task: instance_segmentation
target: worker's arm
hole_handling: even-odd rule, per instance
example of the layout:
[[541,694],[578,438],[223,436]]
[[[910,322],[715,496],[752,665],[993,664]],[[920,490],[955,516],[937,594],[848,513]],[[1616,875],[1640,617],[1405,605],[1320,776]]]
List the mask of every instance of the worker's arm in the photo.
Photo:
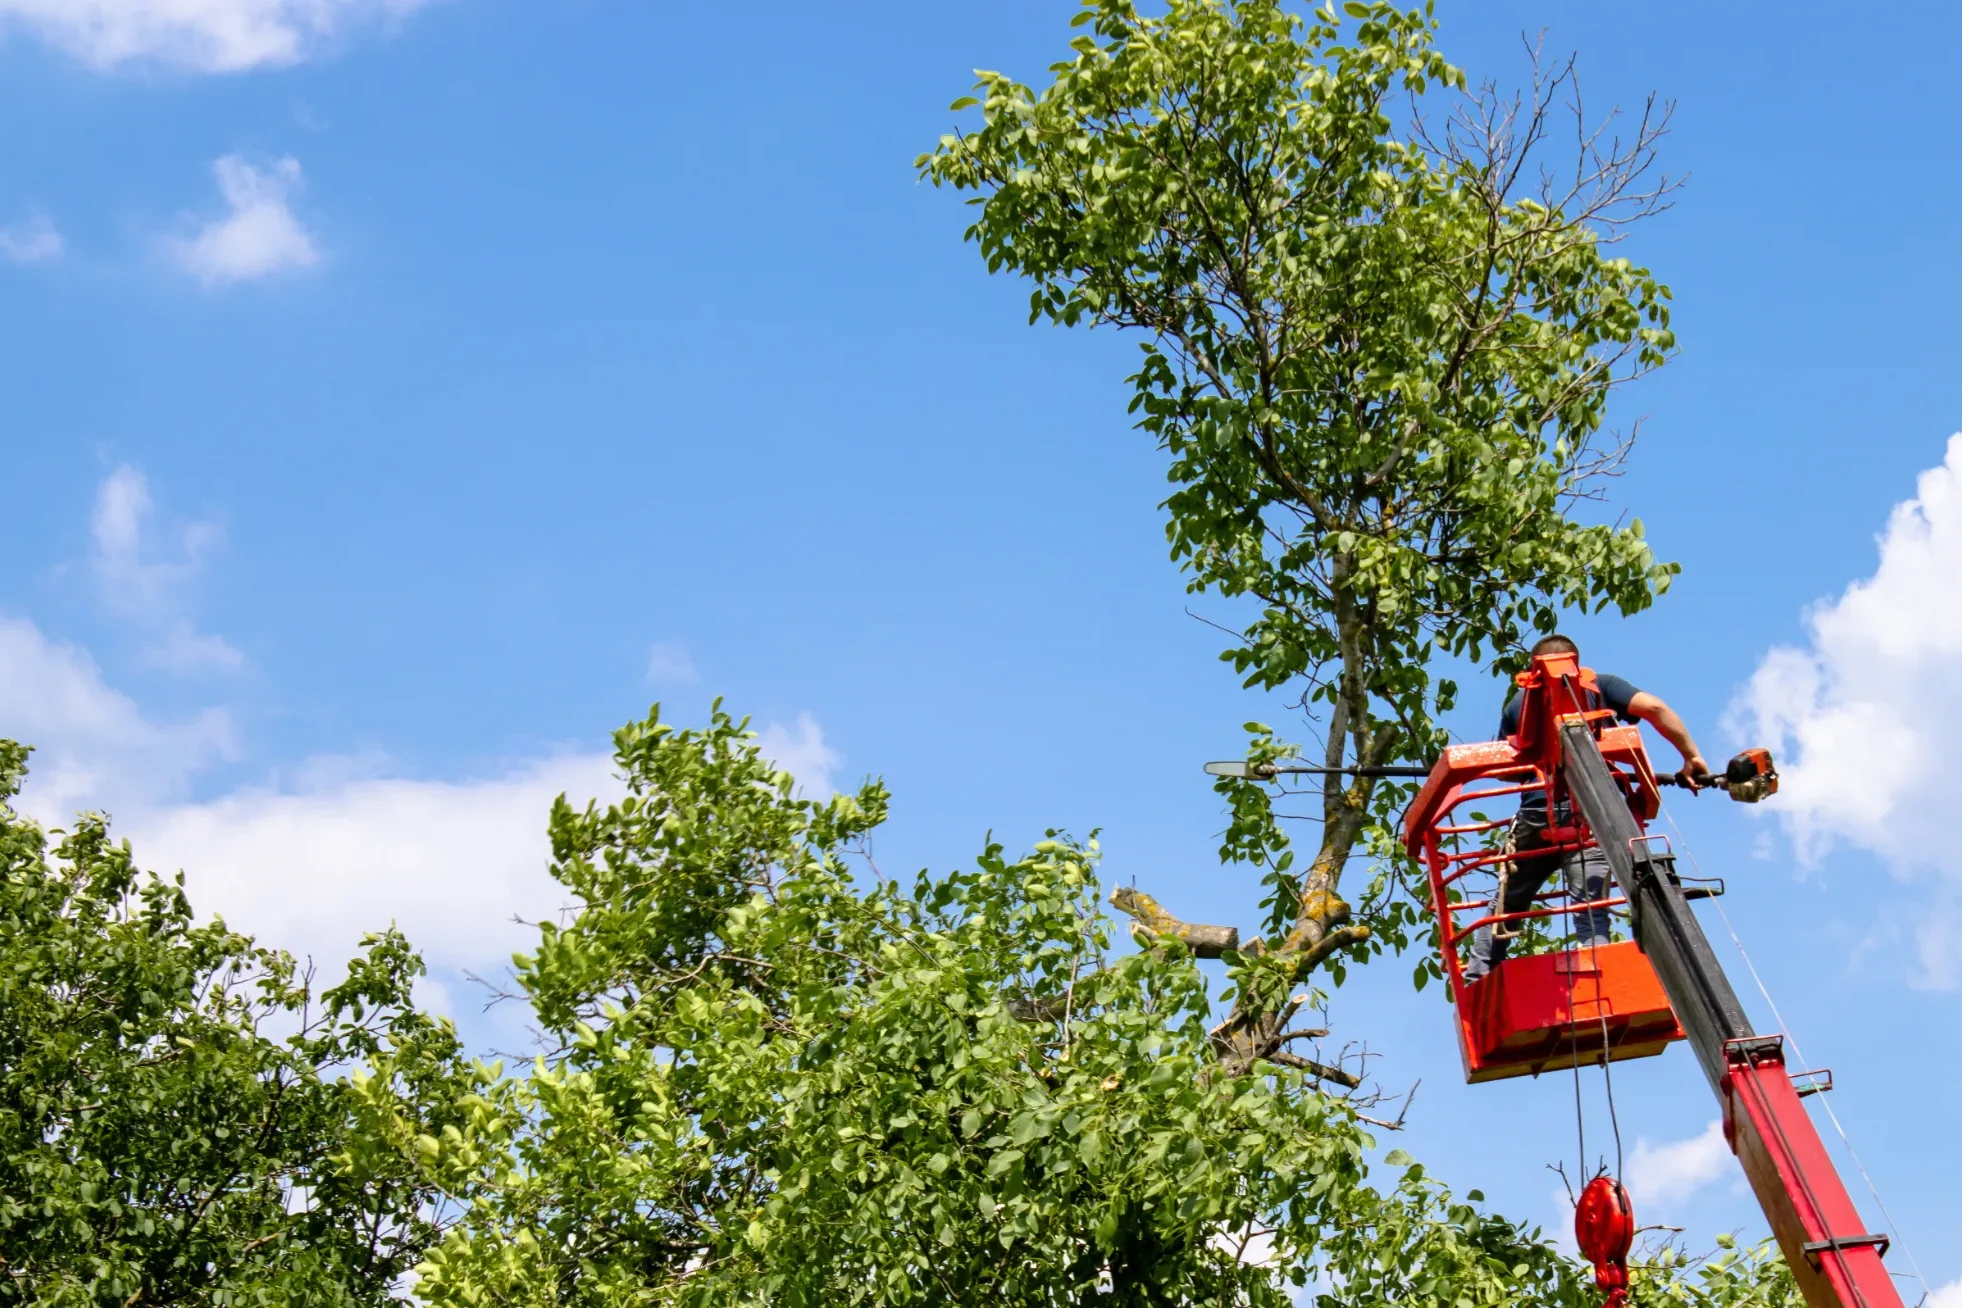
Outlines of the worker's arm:
[[1693,791],[1708,783],[1711,774],[1687,726],[1676,712],[1658,697],[1647,692],[1638,692],[1630,699],[1628,714],[1648,723],[1680,752],[1684,764],[1676,776]]

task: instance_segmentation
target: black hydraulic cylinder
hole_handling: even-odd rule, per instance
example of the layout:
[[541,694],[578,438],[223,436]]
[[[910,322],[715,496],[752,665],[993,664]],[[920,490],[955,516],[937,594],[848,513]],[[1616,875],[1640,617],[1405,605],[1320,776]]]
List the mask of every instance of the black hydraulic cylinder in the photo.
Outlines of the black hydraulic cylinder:
[[1721,1084],[1726,1071],[1726,1043],[1755,1034],[1680,886],[1672,855],[1655,851],[1636,823],[1625,796],[1585,723],[1571,722],[1561,726],[1563,773],[1569,794],[1590,827],[1630,908],[1635,940],[1651,962],[1709,1082],[1721,1099]]

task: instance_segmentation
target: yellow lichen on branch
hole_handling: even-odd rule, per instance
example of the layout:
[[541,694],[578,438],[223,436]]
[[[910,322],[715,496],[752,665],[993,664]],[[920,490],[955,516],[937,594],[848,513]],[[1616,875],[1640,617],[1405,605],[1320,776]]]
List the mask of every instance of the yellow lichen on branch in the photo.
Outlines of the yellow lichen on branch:
[[1187,923],[1169,913],[1149,894],[1130,887],[1118,887],[1111,892],[1111,904],[1134,920],[1134,930],[1154,938],[1179,939],[1196,957],[1215,958],[1239,948],[1239,933],[1237,927]]

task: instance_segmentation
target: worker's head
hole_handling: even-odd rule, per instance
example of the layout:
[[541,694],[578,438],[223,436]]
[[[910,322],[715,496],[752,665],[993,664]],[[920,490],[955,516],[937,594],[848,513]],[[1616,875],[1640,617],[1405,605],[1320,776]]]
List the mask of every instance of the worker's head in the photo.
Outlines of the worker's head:
[[1542,636],[1531,648],[1530,657],[1537,658],[1543,655],[1557,653],[1567,653],[1578,657],[1578,647],[1572,639],[1557,633]]

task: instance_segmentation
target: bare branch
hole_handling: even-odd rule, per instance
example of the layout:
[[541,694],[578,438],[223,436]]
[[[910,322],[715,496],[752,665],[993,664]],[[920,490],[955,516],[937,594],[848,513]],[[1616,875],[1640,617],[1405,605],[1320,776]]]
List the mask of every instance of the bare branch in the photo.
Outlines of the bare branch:
[[1352,1089],[1360,1088],[1361,1078],[1340,1069],[1279,1050],[1265,1055],[1266,1061],[1304,1071],[1316,1078]]
[[1329,1031],[1325,1028],[1309,1028],[1286,1033],[1279,1037],[1277,1043],[1284,1043],[1298,1039],[1320,1039],[1329,1036]]
[[1415,1095],[1421,1084],[1421,1079],[1414,1083],[1406,1094],[1395,1121],[1385,1121],[1357,1112],[1357,1119],[1387,1130],[1402,1130]]

